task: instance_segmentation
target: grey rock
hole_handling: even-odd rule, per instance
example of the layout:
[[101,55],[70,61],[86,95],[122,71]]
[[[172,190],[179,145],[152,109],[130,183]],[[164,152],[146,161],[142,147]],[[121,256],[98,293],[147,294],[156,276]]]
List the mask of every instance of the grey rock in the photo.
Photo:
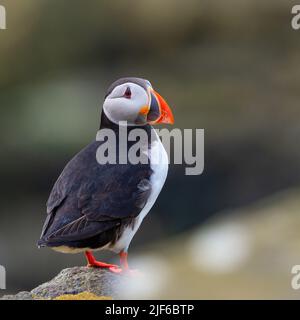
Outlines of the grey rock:
[[92,293],[98,296],[109,296],[113,298],[118,298],[118,288],[125,277],[117,274],[112,273],[108,270],[102,269],[83,267],[74,267],[72,268],[64,269],[54,278],[48,282],[42,284],[30,292],[21,292],[16,295],[5,296],[0,299],[3,300],[22,300],[45,299],[52,299],[59,296],[67,294],[78,294],[84,292]]
[[13,295],[6,295],[0,298],[0,300],[34,300],[34,299],[31,293],[29,292],[24,291],[22,292],[17,293],[19,294]]

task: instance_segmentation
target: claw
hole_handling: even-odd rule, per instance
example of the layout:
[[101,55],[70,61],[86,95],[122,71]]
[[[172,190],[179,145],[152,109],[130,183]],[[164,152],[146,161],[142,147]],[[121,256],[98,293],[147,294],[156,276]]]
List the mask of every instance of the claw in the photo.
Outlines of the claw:
[[113,266],[109,268],[109,272],[110,271],[117,274],[121,274],[123,272],[123,268],[122,270],[119,266]]
[[116,268],[114,267],[109,268],[109,269],[111,272],[119,274],[125,276],[134,277],[143,275],[139,270],[133,269],[123,269],[119,267]]

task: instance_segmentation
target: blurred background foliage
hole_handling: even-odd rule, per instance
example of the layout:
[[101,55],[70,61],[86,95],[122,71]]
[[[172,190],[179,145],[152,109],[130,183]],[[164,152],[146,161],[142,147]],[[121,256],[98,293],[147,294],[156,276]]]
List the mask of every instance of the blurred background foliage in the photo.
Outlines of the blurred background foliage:
[[[0,174],[1,180],[0,263],[7,268],[7,287],[9,292],[29,289],[53,276],[63,267],[85,263],[82,256],[65,256],[46,249],[40,251],[35,247],[45,215],[45,203],[53,184],[67,161],[94,137],[99,126],[99,117],[105,90],[112,81],[123,76],[136,76],[148,78],[157,90],[166,97],[174,111],[177,128],[205,128],[205,172],[200,176],[185,176],[183,166],[171,166],[167,183],[157,203],[133,241],[132,252],[138,257],[147,252],[167,273],[161,278],[171,280],[152,292],[155,297],[208,298],[265,298],[300,297],[291,287],[291,265],[300,264],[299,247],[299,210],[300,162],[299,135],[300,32],[291,29],[291,8],[295,1],[281,0],[229,0],[225,1],[207,0],[148,0],[83,1],[33,0],[1,0],[7,11],[7,30],[0,32],[0,139],[1,145]],[[159,253],[164,253],[165,259],[162,263]],[[110,254],[103,257],[115,259]]]

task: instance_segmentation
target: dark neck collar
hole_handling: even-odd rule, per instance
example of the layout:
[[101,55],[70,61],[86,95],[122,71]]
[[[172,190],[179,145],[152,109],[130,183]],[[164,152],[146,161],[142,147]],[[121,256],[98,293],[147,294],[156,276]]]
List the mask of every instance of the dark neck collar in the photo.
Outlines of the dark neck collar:
[[[103,129],[111,129],[115,132],[118,133],[119,131],[119,125],[116,124],[109,120],[104,111],[102,109],[101,117],[100,130]],[[132,130],[137,128],[145,130],[147,132],[148,136],[151,135],[151,130],[153,130],[152,126],[151,126],[148,124],[141,126],[127,126],[127,132],[129,132]]]

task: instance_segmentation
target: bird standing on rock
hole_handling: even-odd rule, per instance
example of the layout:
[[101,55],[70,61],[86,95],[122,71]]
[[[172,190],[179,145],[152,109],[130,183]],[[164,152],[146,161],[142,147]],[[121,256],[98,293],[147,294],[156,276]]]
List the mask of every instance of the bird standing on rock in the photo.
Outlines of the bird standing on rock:
[[[47,246],[64,253],[70,253],[85,252],[89,267],[95,267],[104,268],[117,273],[128,271],[127,252],[131,241],[144,218],[154,204],[166,180],[168,168],[168,157],[164,148],[152,125],[159,123],[173,124],[174,120],[170,108],[166,102],[152,87],[148,80],[137,78],[122,78],[113,83],[109,88],[105,97],[101,118],[100,132],[104,129],[109,129],[115,132],[117,149],[122,138],[119,133],[120,125],[126,123],[127,136],[133,129],[141,129],[147,135],[149,144],[146,148],[146,154],[149,163],[110,163],[100,164],[97,160],[97,150],[105,142],[95,140],[74,156],[61,173],[53,188],[47,203],[47,215],[38,244],[39,247]],[[110,250],[119,254],[121,266],[97,261],[91,251],[105,249]],[[133,143],[128,142],[127,152]],[[157,161],[156,154],[160,154],[161,158]]]

